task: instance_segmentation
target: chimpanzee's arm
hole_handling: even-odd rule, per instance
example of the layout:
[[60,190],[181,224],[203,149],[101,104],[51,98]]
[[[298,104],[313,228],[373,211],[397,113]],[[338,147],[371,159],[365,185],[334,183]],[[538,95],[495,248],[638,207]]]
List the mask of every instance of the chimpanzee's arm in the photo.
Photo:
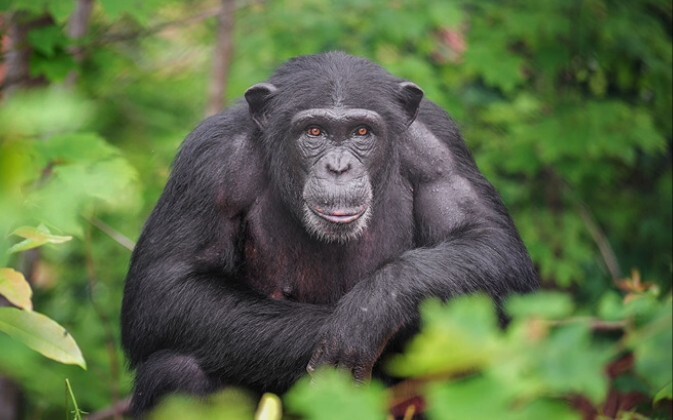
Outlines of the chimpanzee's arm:
[[389,339],[404,327],[418,323],[418,304],[426,298],[437,297],[444,299],[471,292],[482,291],[492,296],[497,304],[509,293],[524,292],[536,289],[538,282],[531,260],[505,208],[496,192],[479,172],[452,122],[435,108],[426,103],[421,115],[429,119],[429,123],[417,122],[409,130],[409,146],[404,150],[403,171],[413,184],[415,228],[417,248],[410,250],[381,267],[370,277],[357,284],[340,302],[323,330],[321,341],[308,366],[309,372],[321,365],[336,365],[351,369],[357,380],[366,379]]
[[[320,306],[284,301],[274,301],[254,294],[237,283],[237,271],[241,267],[239,243],[245,211],[263,186],[256,171],[263,170],[246,139],[246,127],[236,127],[232,122],[247,120],[239,115],[225,116],[205,122],[185,143],[175,163],[173,173],[158,204],[148,222],[134,252],[127,281],[122,311],[122,339],[131,363],[140,373],[144,364],[159,352],[185,356],[208,377],[217,378],[225,383],[246,385],[258,389],[282,391],[303,374],[311,352],[317,341],[317,332],[326,320],[329,310]],[[152,393],[154,389],[139,389],[135,393]],[[162,370],[171,367],[162,356]],[[140,388],[155,386],[139,380]],[[179,366],[184,358],[172,358]]]

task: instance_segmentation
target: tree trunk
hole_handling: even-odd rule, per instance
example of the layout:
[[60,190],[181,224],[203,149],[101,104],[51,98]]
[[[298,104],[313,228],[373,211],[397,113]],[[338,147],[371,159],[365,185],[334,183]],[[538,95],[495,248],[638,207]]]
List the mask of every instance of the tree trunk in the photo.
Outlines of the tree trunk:
[[235,0],[221,0],[221,7],[218,17],[218,29],[216,45],[213,60],[213,70],[206,113],[207,116],[213,115],[220,112],[224,109],[232,57],[234,45],[233,40],[236,5]]
[[[80,40],[86,35],[88,29],[94,2],[93,0],[78,0],[75,12],[74,12],[69,21],[68,28],[68,36],[75,41]],[[81,63],[84,58],[84,51],[80,46],[76,45],[71,48],[70,52],[76,63]],[[66,86],[71,87],[77,83],[78,75],[77,71],[71,71],[66,80]]]

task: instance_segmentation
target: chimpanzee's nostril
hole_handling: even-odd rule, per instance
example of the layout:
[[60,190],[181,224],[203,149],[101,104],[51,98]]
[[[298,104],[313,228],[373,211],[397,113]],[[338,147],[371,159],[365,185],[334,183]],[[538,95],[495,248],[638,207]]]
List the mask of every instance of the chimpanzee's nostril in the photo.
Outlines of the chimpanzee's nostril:
[[351,165],[352,164],[348,163],[344,165],[339,163],[331,163],[331,162],[326,165],[328,171],[335,174],[336,175],[341,175],[347,172],[351,169]]

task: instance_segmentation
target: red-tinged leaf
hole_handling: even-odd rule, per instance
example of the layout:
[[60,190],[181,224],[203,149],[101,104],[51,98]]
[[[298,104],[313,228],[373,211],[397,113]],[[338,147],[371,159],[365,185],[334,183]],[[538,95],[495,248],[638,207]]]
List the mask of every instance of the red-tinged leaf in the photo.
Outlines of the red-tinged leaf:
[[2,268],[0,271],[0,295],[4,296],[11,303],[23,309],[32,310],[32,301],[31,303],[32,291],[30,285],[24,278],[23,274],[10,268]]

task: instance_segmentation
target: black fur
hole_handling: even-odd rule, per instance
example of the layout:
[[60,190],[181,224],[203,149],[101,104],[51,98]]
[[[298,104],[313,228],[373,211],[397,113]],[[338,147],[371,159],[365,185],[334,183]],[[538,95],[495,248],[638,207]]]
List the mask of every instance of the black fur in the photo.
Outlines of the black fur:
[[[132,367],[137,371],[133,410],[140,414],[168,392],[203,394],[226,385],[243,386],[258,391],[283,392],[305,373],[321,365],[334,365],[350,370],[358,381],[369,379],[375,364],[400,336],[407,336],[418,322],[418,304],[427,297],[449,298],[461,294],[484,290],[498,302],[510,292],[529,292],[539,284],[532,263],[498,194],[480,174],[454,123],[442,110],[422,97],[422,91],[412,84],[395,78],[373,63],[337,52],[295,59],[282,67],[266,84],[254,86],[246,95],[247,101],[203,122],[183,144],[164,192],[145,227],[132,258],[122,309],[122,339]],[[336,113],[325,123],[338,132],[352,121],[339,119],[343,110],[361,109],[375,112],[383,122],[371,139],[342,134],[316,139],[290,126],[294,116],[305,110],[310,116],[314,111]],[[358,205],[371,211],[358,232],[324,232],[330,223],[305,218],[306,197],[334,188],[323,197],[328,206]],[[350,178],[323,169],[319,156],[310,159],[301,144],[347,155]],[[369,181],[372,194],[350,194],[350,190]],[[353,223],[334,224],[347,231]],[[308,182],[310,193],[301,193]]]

